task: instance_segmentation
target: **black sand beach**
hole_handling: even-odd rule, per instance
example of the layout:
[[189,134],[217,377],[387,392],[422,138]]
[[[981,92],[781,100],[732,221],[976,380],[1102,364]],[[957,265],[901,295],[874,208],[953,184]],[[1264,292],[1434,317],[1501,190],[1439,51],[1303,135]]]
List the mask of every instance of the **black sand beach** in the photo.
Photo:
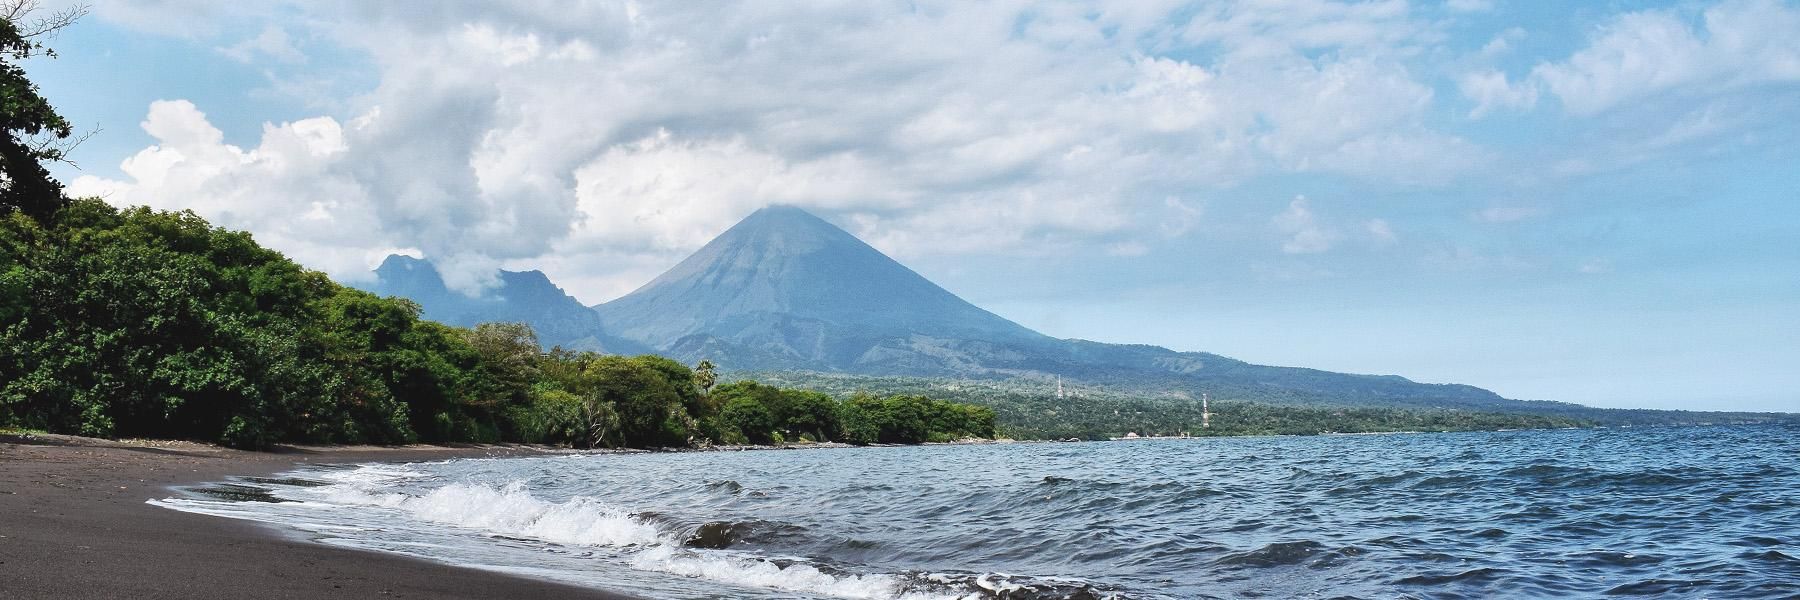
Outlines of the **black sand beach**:
[[111,442],[63,436],[0,436],[0,598],[621,598],[625,596],[496,573],[306,542],[255,523],[180,512],[145,504],[146,499],[168,497],[170,487],[219,480],[232,475],[267,475],[304,463],[434,460],[456,457],[531,454],[535,449],[506,446],[372,448],[282,448],[275,452],[244,452],[185,442]]

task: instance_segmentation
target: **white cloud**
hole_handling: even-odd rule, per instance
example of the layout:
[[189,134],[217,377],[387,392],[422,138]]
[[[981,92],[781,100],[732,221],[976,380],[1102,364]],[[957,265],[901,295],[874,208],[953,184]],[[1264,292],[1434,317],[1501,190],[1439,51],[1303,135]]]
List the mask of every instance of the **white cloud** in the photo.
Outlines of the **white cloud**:
[[1470,117],[1479,119],[1498,109],[1530,109],[1536,105],[1538,98],[1538,88],[1534,85],[1527,83],[1516,84],[1509,82],[1507,75],[1496,69],[1464,74],[1458,81],[1458,87],[1465,97],[1475,101],[1477,105],[1470,111]]
[[1800,81],[1800,25],[1800,10],[1777,0],[1733,0],[1708,8],[1694,25],[1675,11],[1655,10],[1625,14],[1599,29],[1586,47],[1564,61],[1540,65],[1531,72],[1535,81],[1557,97],[1568,111],[1580,115],[1592,114],[1661,92],[1675,90],[1691,94],[1712,95],[1762,83]]
[[1286,237],[1281,246],[1283,252],[1289,254],[1309,254],[1327,251],[1342,237],[1336,229],[1321,224],[1304,196],[1298,196],[1290,202],[1285,210],[1272,218],[1273,226]]
[[[1476,103],[1469,116],[1478,119],[1502,110],[1528,110],[1536,106],[1541,95],[1554,96],[1566,112],[1583,117],[1645,105],[1702,103],[1764,85],[1800,83],[1800,35],[1800,8],[1778,0],[1728,0],[1706,8],[1696,19],[1680,8],[1637,11],[1614,16],[1593,31],[1585,46],[1561,60],[1542,62],[1516,80],[1501,70],[1482,68],[1462,74],[1456,82],[1463,96]],[[1509,51],[1512,40],[1523,39],[1524,31],[1512,28],[1491,40],[1479,54],[1489,59]]]
[[[1434,89],[1408,63],[1444,38],[1439,26],[1403,1],[1262,0],[1244,4],[1094,6],[971,4],[873,6],[793,3],[513,5],[474,3],[423,11],[385,3],[296,3],[228,11],[204,5],[159,4],[163,12],[105,8],[108,19],[203,37],[212,26],[169,18],[167,10],[232,23],[282,15],[284,25],[228,47],[232,56],[303,59],[291,41],[334,42],[371,61],[376,86],[333,107],[334,116],[270,127],[287,132],[304,123],[330,123],[339,133],[331,154],[302,161],[280,152],[231,148],[190,104],[186,123],[169,120],[121,181],[88,180],[89,189],[111,189],[115,201],[188,208],[280,243],[302,261],[342,277],[358,276],[363,254],[397,247],[421,250],[464,289],[479,289],[495,264],[519,265],[553,253],[584,296],[609,294],[626,265],[667,264],[759,205],[780,202],[810,207],[894,253],[1136,251],[1127,240],[1187,234],[1202,214],[1184,199],[1272,173],[1318,173],[1400,185],[1442,185],[1476,168],[1488,151],[1431,125]],[[264,212],[328,219],[357,241],[313,244],[294,222]],[[273,82],[301,82],[316,72],[282,72]],[[249,198],[272,211],[244,209]]]
[[374,254],[396,247],[381,231],[380,221],[363,187],[335,170],[349,153],[344,130],[335,120],[325,117],[265,126],[260,145],[248,150],[222,142],[224,137],[195,105],[185,101],[161,101],[154,103],[141,127],[159,142],[125,160],[121,167],[129,182],[82,175],[69,183],[68,192],[76,196],[100,196],[118,205],[144,205],[167,210],[193,210],[224,226],[252,231],[262,243],[287,253],[307,265],[353,279],[366,274]]

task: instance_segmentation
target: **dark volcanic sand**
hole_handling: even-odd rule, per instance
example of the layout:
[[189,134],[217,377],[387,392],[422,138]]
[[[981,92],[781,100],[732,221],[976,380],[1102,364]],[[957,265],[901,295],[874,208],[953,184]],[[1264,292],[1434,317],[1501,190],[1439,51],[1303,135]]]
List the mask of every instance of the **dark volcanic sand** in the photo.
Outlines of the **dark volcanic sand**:
[[490,572],[307,542],[256,523],[180,512],[145,504],[146,499],[170,497],[170,487],[219,480],[231,475],[264,475],[287,470],[299,463],[438,460],[454,457],[531,454],[537,450],[514,447],[289,448],[273,453],[242,452],[183,442],[116,443],[60,436],[0,436],[0,598],[621,598],[625,596]]

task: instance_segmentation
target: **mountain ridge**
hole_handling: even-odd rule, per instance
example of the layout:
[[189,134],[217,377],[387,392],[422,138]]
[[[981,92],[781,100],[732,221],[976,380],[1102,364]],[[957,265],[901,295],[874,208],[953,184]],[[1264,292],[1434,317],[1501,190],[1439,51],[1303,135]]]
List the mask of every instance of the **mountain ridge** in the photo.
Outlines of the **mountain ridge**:
[[834,225],[798,208],[775,206],[756,211],[639,290],[595,307],[612,331],[683,360],[709,359],[723,368],[756,371],[796,370],[871,375],[1007,378],[1062,377],[1115,385],[1262,385],[1309,397],[1399,398],[1420,400],[1435,397],[1475,401],[1504,400],[1490,391],[1459,384],[1420,384],[1399,376],[1346,374],[1293,367],[1266,367],[1203,352],[1180,352],[1150,345],[1105,343],[1049,337],[968,303]]
[[[854,375],[1042,380],[1060,378],[1125,389],[1231,392],[1272,401],[1417,406],[1489,406],[1509,403],[1496,393],[1469,385],[1419,383],[1397,375],[1348,374],[1306,368],[1257,365],[1206,352],[1183,352],[1145,344],[1115,344],[1049,337],[967,302],[834,225],[797,207],[775,206],[759,209],[659,276],[627,295],[589,308],[595,321],[571,317],[569,322],[620,341],[602,347],[615,352],[629,344],[687,362],[709,360],[725,371],[758,372],[797,371]],[[511,298],[511,280],[504,272],[501,297]],[[437,302],[455,305],[461,300],[436,294]],[[503,314],[462,309],[459,316]],[[555,288],[547,280],[520,289]],[[546,342],[579,332],[545,336]],[[557,311],[566,315],[570,298]],[[404,293],[403,284],[388,288]]]
[[531,325],[545,347],[560,346],[570,349],[626,354],[646,353],[650,350],[647,346],[612,335],[604,327],[598,315],[565,292],[540,271],[500,271],[498,285],[476,298],[448,289],[434,265],[427,260],[400,255],[389,255],[375,271],[376,280],[358,288],[378,295],[406,297],[419,304],[423,318],[468,328],[482,322],[522,322]]

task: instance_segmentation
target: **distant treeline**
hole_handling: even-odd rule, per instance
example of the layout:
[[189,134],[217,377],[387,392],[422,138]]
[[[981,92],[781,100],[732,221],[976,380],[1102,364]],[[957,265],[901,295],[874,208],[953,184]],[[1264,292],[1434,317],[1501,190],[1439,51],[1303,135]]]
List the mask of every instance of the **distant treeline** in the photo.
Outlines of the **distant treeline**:
[[1514,414],[1451,408],[1407,408],[1280,404],[1229,397],[1212,399],[1210,427],[1206,427],[1201,402],[1195,398],[1086,389],[1059,398],[1040,381],[1010,380],[955,380],[907,377],[867,377],[783,372],[779,373],[741,373],[742,377],[778,384],[799,386],[831,393],[927,394],[952,401],[979,403],[992,408],[998,417],[999,435],[1016,439],[1103,439],[1133,433],[1141,435],[1300,435],[1410,431],[1455,431],[1591,426],[1593,422],[1561,415]]
[[1410,399],[1399,405],[1336,404],[1328,398],[1285,398],[1264,391],[1212,386],[1212,427],[1203,429],[1198,386],[1158,388],[1150,383],[1070,386],[1065,398],[1056,398],[1053,379],[961,379],[782,372],[740,372],[732,376],[781,385],[796,386],[840,395],[860,391],[881,394],[924,394],[951,401],[978,403],[996,410],[1000,436],[1021,439],[1096,439],[1126,434],[1250,435],[1482,430],[1606,426],[1671,426],[1775,423],[1800,423],[1800,414],[1597,408],[1562,402],[1508,400],[1492,406],[1471,403],[1464,399]]
[[365,443],[525,441],[590,446],[688,446],[697,444],[818,440],[907,443],[993,435],[993,411],[914,396],[857,397],[841,402],[822,394],[744,383],[714,387],[710,364],[696,370],[660,356],[625,357],[555,351],[543,354],[531,329],[521,324],[484,324],[468,330],[419,319],[419,306],[405,299],[379,297],[340,285],[255,243],[249,234],[213,227],[193,213],[114,208],[95,198],[68,202],[38,219],[18,209],[0,213],[0,425],[103,437],[183,438],[256,448],[275,442]]

